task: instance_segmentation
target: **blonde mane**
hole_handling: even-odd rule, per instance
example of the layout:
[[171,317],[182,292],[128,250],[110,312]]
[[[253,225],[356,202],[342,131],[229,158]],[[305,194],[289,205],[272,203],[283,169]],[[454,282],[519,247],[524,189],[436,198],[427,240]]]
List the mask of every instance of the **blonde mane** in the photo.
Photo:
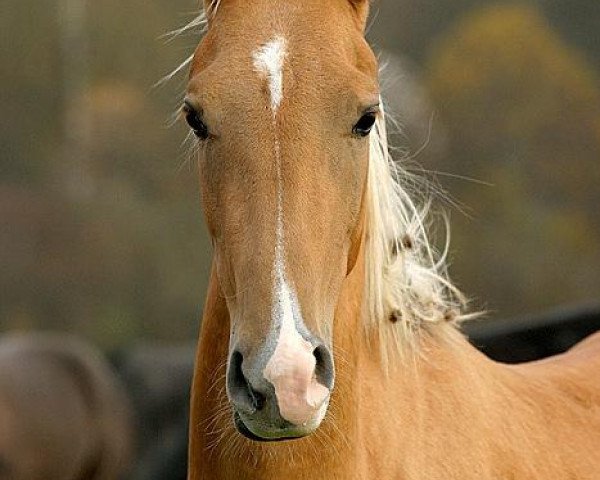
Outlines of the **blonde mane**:
[[[366,265],[365,292],[365,325],[368,332],[376,331],[383,360],[386,365],[389,356],[401,355],[408,349],[417,346],[420,333],[425,330],[431,332],[434,325],[455,325],[477,314],[467,315],[463,313],[466,301],[461,292],[448,279],[446,268],[449,234],[449,230],[446,222],[447,241],[442,254],[438,255],[430,242],[427,230],[432,198],[426,198],[419,204],[409,195],[409,186],[425,184],[391,157],[386,125],[387,119],[381,101],[381,113],[370,135],[370,152],[366,198],[367,230],[365,254]],[[165,37],[171,39],[187,33],[205,33],[210,20],[217,12],[221,0],[214,0],[209,7],[184,26],[168,33]],[[193,61],[193,54],[161,80],[159,84],[167,82],[184,70]]]
[[382,104],[381,113],[370,136],[370,152],[366,198],[367,229],[365,255],[366,262],[365,295],[365,321],[368,329],[376,328],[384,361],[393,353],[403,354],[405,347],[415,346],[420,332],[438,324],[454,325],[467,318],[462,312],[466,303],[464,296],[448,279],[446,269],[449,233],[446,221],[446,244],[442,255],[437,255],[429,239],[427,230],[431,198],[426,198],[419,206],[409,193],[409,185],[420,185],[414,175],[401,167],[392,157],[388,143],[386,119]]

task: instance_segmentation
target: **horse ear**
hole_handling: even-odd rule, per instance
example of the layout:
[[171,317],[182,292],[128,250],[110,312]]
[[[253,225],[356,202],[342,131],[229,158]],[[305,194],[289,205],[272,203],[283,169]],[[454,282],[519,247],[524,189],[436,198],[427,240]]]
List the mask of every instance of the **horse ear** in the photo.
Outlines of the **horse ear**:
[[363,31],[365,29],[369,11],[370,0],[349,0],[350,3],[355,11],[357,15],[360,27]]
[[204,10],[206,18],[209,20],[215,15],[221,1],[222,0],[203,0]]

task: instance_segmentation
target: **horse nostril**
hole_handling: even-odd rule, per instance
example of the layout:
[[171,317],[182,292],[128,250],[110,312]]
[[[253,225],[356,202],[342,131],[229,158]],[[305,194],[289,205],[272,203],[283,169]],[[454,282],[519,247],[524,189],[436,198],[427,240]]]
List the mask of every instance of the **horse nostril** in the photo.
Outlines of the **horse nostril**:
[[331,390],[333,388],[334,378],[333,358],[329,350],[325,345],[321,344],[312,352],[316,360],[316,370],[315,368],[316,377],[319,383]]
[[254,389],[248,381],[246,383],[249,395],[251,397],[252,403],[255,409],[255,410],[259,411],[263,409],[265,405],[266,399],[264,395]]
[[240,351],[236,351],[231,355],[227,381],[228,389],[231,399],[236,406],[250,413],[263,409],[265,404],[265,399],[264,395],[254,389],[244,374],[242,368],[243,360],[243,356]]

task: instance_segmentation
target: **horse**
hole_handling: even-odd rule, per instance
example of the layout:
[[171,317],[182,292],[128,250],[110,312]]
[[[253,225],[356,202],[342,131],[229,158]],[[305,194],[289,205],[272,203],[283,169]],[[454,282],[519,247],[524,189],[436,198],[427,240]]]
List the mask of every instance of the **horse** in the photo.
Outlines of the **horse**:
[[44,333],[13,333],[4,335],[0,340],[0,480],[119,480],[126,474],[132,459],[133,438],[129,402],[124,389],[98,350],[72,335]]
[[365,39],[369,0],[204,0],[205,35],[187,62],[190,76],[181,113],[195,137],[203,211],[214,251],[197,352],[191,397],[188,480],[310,479],[347,480],[379,479],[426,480],[511,479],[598,479],[600,466],[600,336],[596,334],[562,355],[529,364],[507,365],[493,361],[472,347],[460,332],[460,323],[470,317],[465,298],[448,277],[445,251],[437,253],[429,236],[431,191],[391,158],[379,85],[378,60]]
[[528,362],[560,354],[571,348],[582,340],[600,329],[600,304],[589,303],[576,305],[564,305],[551,310],[528,315],[521,315],[517,317],[464,323],[463,329],[473,345],[493,359],[507,363],[519,363]]

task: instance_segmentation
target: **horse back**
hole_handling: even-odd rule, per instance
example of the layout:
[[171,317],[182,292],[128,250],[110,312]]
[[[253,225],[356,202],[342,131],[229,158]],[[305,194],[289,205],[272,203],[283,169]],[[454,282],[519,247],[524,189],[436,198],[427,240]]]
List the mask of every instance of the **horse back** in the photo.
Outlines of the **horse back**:
[[572,398],[585,400],[584,404],[595,407],[600,422],[600,372],[600,331],[589,336],[572,347],[564,353],[539,360],[516,365],[514,367],[531,379],[535,383],[540,382],[546,385],[550,391],[556,390]]
[[598,411],[598,417],[600,417],[600,331],[599,331],[589,336],[574,346],[564,354],[558,357],[556,361],[565,365],[566,369],[572,369],[577,375],[582,386],[592,394],[593,402],[597,407]]
[[511,471],[511,478],[567,479],[596,480],[600,471],[600,384],[600,332],[592,335],[562,354],[531,362],[503,366],[509,379],[503,384],[509,386],[508,397],[504,399],[510,407],[506,414],[511,416],[515,428],[508,439],[504,439],[504,445],[518,445],[512,452],[511,461],[505,462],[512,469],[531,467],[532,471],[515,473]]
[[590,387],[597,389],[600,393],[600,382],[597,381],[600,376],[600,330],[582,340],[565,352],[536,362],[531,362],[530,365],[542,370],[547,370],[548,375],[558,378],[562,376],[574,376],[585,382],[585,379],[589,379]]

